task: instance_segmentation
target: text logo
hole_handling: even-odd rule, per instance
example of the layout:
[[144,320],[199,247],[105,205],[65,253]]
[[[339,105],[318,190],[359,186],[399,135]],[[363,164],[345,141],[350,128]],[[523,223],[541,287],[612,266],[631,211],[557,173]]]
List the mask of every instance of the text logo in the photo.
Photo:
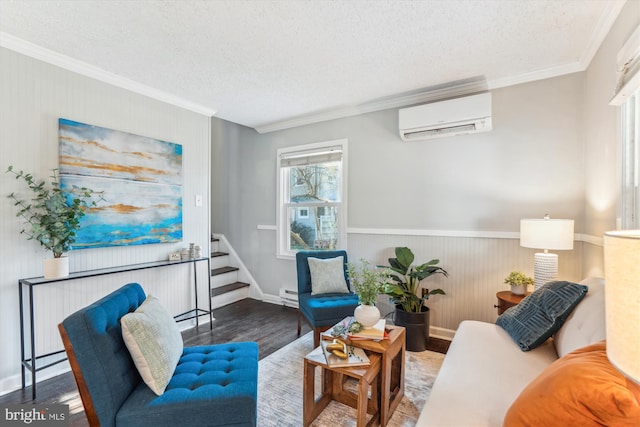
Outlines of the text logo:
[[49,427],[66,427],[70,426],[69,411],[69,405],[65,404],[14,404],[10,405],[0,405],[0,426],[26,426]]

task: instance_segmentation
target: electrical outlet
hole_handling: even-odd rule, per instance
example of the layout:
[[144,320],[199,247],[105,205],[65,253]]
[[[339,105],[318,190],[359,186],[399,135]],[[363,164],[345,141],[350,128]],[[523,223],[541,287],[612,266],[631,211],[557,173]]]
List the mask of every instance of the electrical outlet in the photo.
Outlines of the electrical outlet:
[[424,298],[428,295],[429,291],[430,290],[426,288],[422,288],[422,298]]

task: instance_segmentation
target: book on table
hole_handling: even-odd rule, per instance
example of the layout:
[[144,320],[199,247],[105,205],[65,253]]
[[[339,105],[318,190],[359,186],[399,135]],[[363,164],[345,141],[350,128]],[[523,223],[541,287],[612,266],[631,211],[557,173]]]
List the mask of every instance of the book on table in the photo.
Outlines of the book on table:
[[370,365],[370,361],[364,350],[361,348],[355,347],[342,341],[344,344],[342,352],[347,355],[347,358],[342,358],[326,348],[335,342],[335,341],[326,339],[321,340],[321,346],[328,366],[333,367],[349,367],[366,366]]
[[374,326],[362,329],[356,333],[350,331],[351,327],[355,320],[352,316],[348,316],[328,330],[321,333],[321,340],[332,340],[335,338],[340,338],[352,341],[365,340],[370,340],[379,341],[389,339],[389,334],[386,328],[386,321],[384,318],[379,320]]
[[389,336],[385,329],[386,324],[386,320],[382,317],[376,324],[371,327],[361,329],[359,332],[348,332],[347,337],[352,340],[381,340],[388,339]]

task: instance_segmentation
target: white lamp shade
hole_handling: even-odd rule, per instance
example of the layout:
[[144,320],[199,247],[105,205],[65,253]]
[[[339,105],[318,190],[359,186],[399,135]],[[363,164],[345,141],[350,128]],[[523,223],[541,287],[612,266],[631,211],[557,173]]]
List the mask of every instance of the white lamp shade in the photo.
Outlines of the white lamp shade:
[[640,384],[640,230],[624,230],[604,233],[605,298],[607,349],[607,355],[612,364],[625,375]]
[[520,223],[520,245],[523,247],[550,250],[569,250],[573,249],[574,225],[574,221],[569,219],[522,219]]

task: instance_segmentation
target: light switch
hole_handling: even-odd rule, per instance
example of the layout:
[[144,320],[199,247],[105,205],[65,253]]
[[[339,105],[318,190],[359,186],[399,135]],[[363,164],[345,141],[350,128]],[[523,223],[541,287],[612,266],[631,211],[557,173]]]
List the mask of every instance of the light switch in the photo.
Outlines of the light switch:
[[195,195],[195,206],[198,207],[202,207],[202,195]]

